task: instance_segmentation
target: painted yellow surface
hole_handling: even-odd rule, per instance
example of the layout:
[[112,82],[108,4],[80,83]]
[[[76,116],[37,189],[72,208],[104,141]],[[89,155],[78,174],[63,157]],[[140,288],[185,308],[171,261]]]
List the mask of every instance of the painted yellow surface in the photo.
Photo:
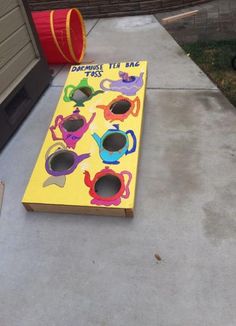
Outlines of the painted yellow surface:
[[[138,158],[140,147],[140,142],[146,81],[147,66],[147,62],[143,61],[139,62],[97,65],[93,64],[89,65],[72,66],[58,104],[51,122],[50,126],[54,125],[55,120],[58,115],[65,117],[70,116],[77,107],[73,101],[65,102],[64,97],[65,88],[69,85],[78,85],[83,78],[87,78],[88,84],[96,91],[100,90],[100,82],[105,79],[116,81],[120,80],[119,72],[126,72],[130,76],[139,76],[143,72],[143,86],[139,89],[135,95],[128,96],[118,91],[110,90],[92,97],[91,100],[84,102],[84,106],[78,106],[81,115],[85,117],[87,122],[91,118],[92,114],[96,113],[95,118],[84,135],[77,143],[74,149],[68,147],[68,150],[73,151],[78,155],[90,153],[90,157],[82,161],[71,174],[65,176],[66,181],[64,187],[60,187],[56,184],[52,184],[45,187],[43,184],[50,176],[47,172],[45,166],[46,159],[45,155],[50,147],[55,144],[55,148],[50,152],[52,153],[62,144],[66,145],[63,140],[53,140],[51,130],[48,131],[40,152],[34,169],[23,198],[22,203],[29,203],[55,204],[66,205],[89,206],[97,206],[91,203],[93,199],[89,193],[90,190],[84,181],[84,170],[89,171],[92,180],[96,174],[107,166],[116,172],[127,171],[131,172],[132,176],[131,182],[129,187],[130,193],[128,198],[121,198],[121,202],[118,206],[112,205],[108,207],[121,208],[133,208],[135,200],[135,189],[137,176]],[[119,124],[119,129],[125,132],[129,130],[133,130],[137,139],[137,146],[136,151],[131,154],[122,156],[119,160],[120,164],[104,164],[99,154],[99,148],[92,135],[95,131],[101,138],[108,129],[112,129],[114,124]],[[141,106],[137,117],[130,114],[123,122],[118,120],[114,121],[107,121],[104,117],[104,110],[95,106],[100,105],[106,105],[119,96],[127,98],[133,101],[138,95]],[[104,85],[109,88],[112,84],[107,80]],[[56,129],[55,133],[59,136],[61,135],[60,130]],[[130,143],[129,147],[132,147],[132,140],[129,134]],[[125,175],[125,183],[127,179]]]

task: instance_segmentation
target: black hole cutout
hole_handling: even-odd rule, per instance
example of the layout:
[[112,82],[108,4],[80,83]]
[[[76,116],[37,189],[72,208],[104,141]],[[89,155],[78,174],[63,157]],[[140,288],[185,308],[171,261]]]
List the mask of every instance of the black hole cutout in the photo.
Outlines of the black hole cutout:
[[105,138],[103,142],[103,148],[111,152],[115,152],[121,150],[126,144],[127,140],[126,138],[123,134],[114,132],[106,137]]
[[121,182],[119,178],[113,175],[109,174],[106,175],[99,178],[95,185],[95,191],[99,196],[104,198],[111,197],[118,193],[120,190],[121,186]]
[[84,124],[84,120],[82,119],[69,119],[65,121],[64,120],[63,127],[66,131],[73,132],[74,132],[81,128]]
[[110,110],[113,114],[123,114],[125,113],[130,109],[131,105],[129,101],[125,100],[121,100],[116,102],[111,105]]
[[87,87],[83,87],[78,89],[73,92],[72,99],[76,101],[86,100],[92,95],[92,91],[91,88]]
[[55,153],[50,160],[50,166],[53,171],[65,171],[71,168],[73,165],[75,161],[75,158],[72,152],[66,151],[60,151],[59,153]]
[[135,76],[131,76],[127,79],[129,80],[123,79],[123,82],[130,83],[128,82],[132,82],[137,78]]

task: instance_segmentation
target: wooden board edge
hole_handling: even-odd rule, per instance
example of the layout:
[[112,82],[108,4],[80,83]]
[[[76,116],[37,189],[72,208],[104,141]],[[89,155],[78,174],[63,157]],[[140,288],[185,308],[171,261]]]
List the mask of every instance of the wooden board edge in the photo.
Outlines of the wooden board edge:
[[125,209],[125,216],[128,217],[134,217],[134,213],[133,209]]
[[131,209],[118,208],[102,207],[97,207],[91,206],[93,207],[83,206],[63,205],[51,204],[29,203],[22,202],[23,205],[27,211],[34,212],[44,212],[53,213],[74,214],[96,215],[105,216],[130,217],[133,217],[133,210]]
[[30,204],[23,203],[23,205],[27,211],[34,211]]
[[161,20],[164,26],[165,25],[171,23],[173,23],[181,19],[182,19],[196,15],[199,11],[200,10],[192,10],[194,11],[190,11],[178,14],[179,15],[175,15],[168,17],[164,18]]

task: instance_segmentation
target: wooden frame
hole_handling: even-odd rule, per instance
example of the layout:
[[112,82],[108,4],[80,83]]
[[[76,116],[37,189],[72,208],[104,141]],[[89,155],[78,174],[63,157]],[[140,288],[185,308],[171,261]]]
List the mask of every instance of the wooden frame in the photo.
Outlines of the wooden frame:
[[131,217],[134,211],[138,163],[139,156],[146,81],[147,62],[142,61],[108,64],[94,64],[75,66],[71,67],[67,80],[38,158],[33,172],[27,187],[22,201],[26,209],[30,211],[35,211],[124,216]]

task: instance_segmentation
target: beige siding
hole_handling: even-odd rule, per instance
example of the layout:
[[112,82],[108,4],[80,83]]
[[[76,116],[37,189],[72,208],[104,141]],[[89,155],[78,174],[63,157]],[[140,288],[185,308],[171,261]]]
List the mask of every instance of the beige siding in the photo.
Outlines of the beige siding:
[[4,16],[4,15],[12,10],[18,6],[18,1],[16,0],[0,0],[0,17]]
[[29,36],[33,45],[35,49],[36,56],[39,57],[40,57],[37,45],[35,41],[35,37],[32,31],[32,27],[29,22],[28,17],[27,15],[24,7],[22,1],[19,1],[19,4],[21,11],[22,16],[25,22],[26,26],[28,30]]
[[20,0],[0,0],[0,104],[19,83],[33,68],[37,63],[39,59],[37,59],[38,51],[34,43],[34,38],[31,31],[25,10]]
[[18,85],[32,70],[38,62],[40,60],[37,58],[35,58],[15,79],[13,81],[1,94],[0,92],[0,105],[7,97]]
[[35,58],[35,52],[31,42],[27,45],[14,57],[4,66],[2,68],[0,71],[0,81],[1,79],[0,88],[0,93],[2,93],[17,77]]
[[0,45],[0,69],[18,53],[26,44],[30,42],[30,41],[28,33],[26,26],[22,26],[8,38],[3,42]]
[[[0,18],[0,43],[4,41],[6,39],[13,33],[23,25],[24,25],[24,21],[19,7],[16,8],[4,16]],[[0,10],[1,12],[1,8]]]

